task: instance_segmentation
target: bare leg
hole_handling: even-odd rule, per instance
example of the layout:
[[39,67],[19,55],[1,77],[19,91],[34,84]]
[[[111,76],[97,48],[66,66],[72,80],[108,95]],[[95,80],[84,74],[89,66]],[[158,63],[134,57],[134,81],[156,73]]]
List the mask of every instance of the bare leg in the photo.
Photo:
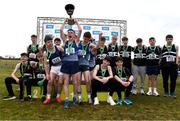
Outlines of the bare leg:
[[63,76],[61,75],[59,75],[58,78],[59,79],[55,81],[57,81],[57,86],[56,84],[57,90],[57,96],[55,97],[59,98],[62,91],[63,80]]
[[83,72],[83,73],[86,83],[86,87],[87,91],[88,101],[90,103],[92,103],[91,94],[91,86],[90,73],[89,71],[87,71]]
[[50,73],[50,80],[48,81],[47,90],[47,98],[50,98],[52,89],[53,82],[56,77],[56,74],[52,73]]
[[65,74],[63,75],[64,81],[64,88],[65,98],[68,99],[68,98],[69,94],[68,96],[69,87],[69,83],[70,75],[69,74]]
[[90,72],[88,71],[87,71],[83,72],[83,73],[86,83],[86,88],[88,93],[92,92],[91,91],[91,85],[90,76]]
[[78,72],[77,75],[77,91],[78,93],[81,92],[81,79],[82,75],[81,72]]
[[148,75],[148,90],[147,95],[152,95],[152,82],[153,76],[152,75]]
[[78,76],[79,73],[76,73],[72,75],[73,85],[73,92],[75,96],[77,92],[77,86],[78,88],[77,84],[79,77],[78,78],[79,74]]

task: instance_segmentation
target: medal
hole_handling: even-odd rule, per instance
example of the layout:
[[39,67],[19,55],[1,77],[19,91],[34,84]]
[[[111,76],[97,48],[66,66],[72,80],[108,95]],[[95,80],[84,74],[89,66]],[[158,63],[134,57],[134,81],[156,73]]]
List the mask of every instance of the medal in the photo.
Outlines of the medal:
[[37,51],[36,45],[32,44],[31,46],[31,50],[34,52]]
[[111,47],[111,48],[114,53],[115,49],[115,45],[112,44]]
[[88,44],[84,45],[83,43],[82,46],[82,51],[83,59],[85,57],[87,48],[88,46]]
[[102,69],[101,67],[101,74],[104,78],[106,71],[106,69]]
[[122,70],[123,68],[118,69],[117,67],[117,72],[119,77],[122,78]]
[[67,54],[70,55],[72,48],[72,43],[69,44],[68,42],[68,50]]
[[139,58],[143,58],[142,52],[143,50],[143,48],[139,48],[138,46]]
[[83,59],[85,57],[86,53],[86,51],[84,50],[82,50]]
[[170,54],[171,49],[172,51],[172,46],[166,46],[167,49]]

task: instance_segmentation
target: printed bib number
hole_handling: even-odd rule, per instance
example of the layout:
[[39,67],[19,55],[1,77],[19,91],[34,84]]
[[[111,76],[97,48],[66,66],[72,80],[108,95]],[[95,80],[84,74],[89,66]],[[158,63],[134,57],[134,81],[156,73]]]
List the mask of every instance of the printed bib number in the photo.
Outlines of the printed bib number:
[[123,52],[122,55],[122,57],[129,57],[129,52]]
[[143,58],[143,57],[142,53],[140,53],[136,55],[136,58]]
[[152,54],[149,54],[149,59],[156,59],[156,55],[154,53],[150,53]]
[[71,55],[69,54],[74,54],[75,53],[75,49],[73,48],[70,49],[66,48],[66,54]]
[[34,53],[30,53],[29,56],[29,58],[36,59],[36,54]]
[[175,61],[175,57],[171,56],[167,56],[166,59],[167,62],[174,62]]
[[118,56],[118,53],[116,52],[108,52],[108,54],[111,58],[112,57]]
[[55,57],[57,58],[52,59],[52,63],[55,64],[62,62],[61,61],[60,57]]
[[45,76],[45,74],[37,74],[37,78],[44,78]]
[[106,57],[106,54],[99,54],[97,58],[102,60],[103,59]]

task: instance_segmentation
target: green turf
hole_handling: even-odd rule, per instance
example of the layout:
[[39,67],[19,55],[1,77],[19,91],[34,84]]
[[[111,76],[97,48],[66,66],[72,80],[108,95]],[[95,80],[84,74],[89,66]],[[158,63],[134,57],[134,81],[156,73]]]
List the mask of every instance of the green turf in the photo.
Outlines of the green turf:
[[[95,106],[84,103],[82,105],[78,105],[74,106],[70,103],[70,109],[64,109],[63,103],[57,104],[54,100],[48,105],[44,105],[37,99],[30,102],[19,102],[18,100],[8,101],[3,101],[1,98],[7,94],[4,83],[4,77],[9,76],[17,61],[5,61],[0,60],[0,115],[0,120],[44,120],[42,119],[49,120],[57,120],[55,119],[64,120],[92,120],[98,119],[105,120],[121,120],[119,119],[128,120],[139,120],[141,119],[146,120],[150,119],[155,120],[168,120],[172,119],[176,120],[180,120],[180,79],[178,76],[176,91],[177,99],[173,99],[169,97],[163,97],[162,79],[160,75],[159,78],[158,89],[161,95],[160,97],[146,96],[140,96],[142,95],[135,96],[131,96],[134,102],[133,105],[129,106],[124,105],[120,106],[114,106],[114,107],[109,105],[105,102],[100,102],[100,106]],[[18,97],[18,93],[16,90],[18,86],[14,86],[14,91]],[[147,90],[147,80],[146,82],[146,92]]]

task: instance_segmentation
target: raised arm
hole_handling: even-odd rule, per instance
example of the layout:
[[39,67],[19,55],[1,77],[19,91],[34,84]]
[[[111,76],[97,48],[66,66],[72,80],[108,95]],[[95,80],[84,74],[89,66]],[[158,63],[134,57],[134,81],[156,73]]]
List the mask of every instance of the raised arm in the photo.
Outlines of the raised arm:
[[78,43],[81,36],[82,32],[82,28],[81,28],[80,24],[79,24],[77,19],[74,19],[75,23],[77,24],[78,30],[78,32],[79,30],[78,35],[76,39],[76,43],[77,41]]
[[66,38],[64,33],[63,30],[64,32],[64,27],[66,23],[67,19],[65,19],[65,20],[61,26],[60,29],[60,37],[63,41],[64,44],[66,42]]
[[102,37],[103,33],[101,31],[99,34],[99,40],[97,41],[100,41]]

